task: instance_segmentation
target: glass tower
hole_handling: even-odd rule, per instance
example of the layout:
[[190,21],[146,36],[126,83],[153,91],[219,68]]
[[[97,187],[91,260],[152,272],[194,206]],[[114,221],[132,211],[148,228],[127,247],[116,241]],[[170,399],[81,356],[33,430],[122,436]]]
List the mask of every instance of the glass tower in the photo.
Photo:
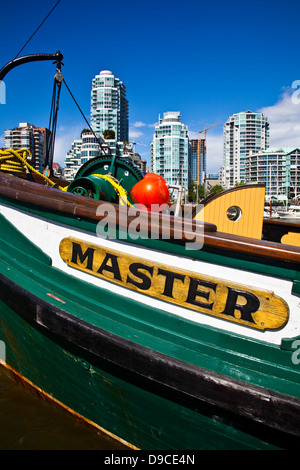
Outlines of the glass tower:
[[206,139],[193,139],[189,142],[191,143],[190,162],[190,168],[189,166],[190,174],[190,180],[199,184],[204,184],[204,180],[206,171]]
[[91,127],[96,134],[99,134],[106,130],[113,130],[115,133],[115,140],[124,142],[129,140],[128,135],[128,101],[126,98],[126,86],[110,71],[104,70],[92,80],[91,103]]
[[222,175],[221,182],[222,186],[226,189],[234,186],[238,182],[245,182],[245,159],[251,152],[256,153],[266,149],[269,145],[269,127],[268,118],[261,113],[256,113],[249,111],[235,114],[228,119],[223,128],[223,143],[224,147]]
[[159,122],[155,129],[155,133],[151,145],[151,171],[158,174],[164,178],[167,184],[181,185],[186,188],[188,187],[188,165],[190,149],[190,145],[187,127],[181,123],[181,116],[179,112],[168,112],[163,114],[163,119],[159,118]]

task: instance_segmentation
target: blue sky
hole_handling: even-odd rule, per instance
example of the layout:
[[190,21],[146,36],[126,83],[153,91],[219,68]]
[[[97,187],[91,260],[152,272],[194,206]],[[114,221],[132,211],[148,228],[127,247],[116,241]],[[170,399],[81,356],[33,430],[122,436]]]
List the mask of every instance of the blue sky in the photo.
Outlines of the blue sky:
[[[188,126],[191,138],[199,136],[198,131],[220,122],[224,123],[232,113],[248,110],[265,112],[269,117],[272,146],[300,146],[300,104],[293,96],[295,81],[300,80],[299,2],[295,0],[229,1],[159,0],[117,0],[113,2],[93,0],[62,0],[21,54],[52,53],[59,49],[64,55],[64,78],[88,120],[90,113],[90,97],[92,78],[102,70],[110,70],[126,85],[129,104],[130,137],[136,144],[136,150],[149,161],[150,145],[158,117],[168,111],[180,111],[183,123]],[[21,65],[5,76],[6,104],[0,104],[0,147],[5,129],[15,127],[21,122],[29,122],[37,126],[48,126],[55,69],[51,61]],[[1,12],[0,45],[1,66],[13,59],[32,33],[54,5],[57,0],[17,0],[10,2],[0,0]],[[63,86],[59,109],[55,161],[63,164],[66,152],[86,125],[65,87]],[[222,124],[207,132],[207,168],[209,172],[216,172],[222,164]]]

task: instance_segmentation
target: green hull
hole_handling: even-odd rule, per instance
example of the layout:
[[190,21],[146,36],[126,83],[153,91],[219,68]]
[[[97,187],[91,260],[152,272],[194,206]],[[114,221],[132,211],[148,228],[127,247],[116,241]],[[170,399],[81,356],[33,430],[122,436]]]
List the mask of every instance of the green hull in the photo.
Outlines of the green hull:
[[[53,267],[50,258],[2,216],[0,220],[0,299],[1,303],[0,338],[6,344],[6,361],[8,366],[55,400],[134,448],[149,450],[170,449],[178,450],[217,449],[279,449],[294,448],[300,440],[300,366],[291,360],[292,352],[290,340],[274,345],[259,341],[172,315],[163,310],[155,309],[149,304],[141,303],[88,283]],[[227,250],[212,252],[210,248],[199,251],[198,257],[215,263],[226,260],[227,265],[267,273],[294,281],[294,291],[299,292],[299,271],[295,263],[259,262],[255,257],[237,256]],[[91,222],[45,210],[44,216],[62,226],[68,219],[70,228],[82,223],[82,229],[92,228]],[[142,243],[164,248],[168,243],[148,240]],[[170,251],[181,253],[182,246],[170,243]],[[30,208],[38,216],[42,215],[38,208]],[[17,201],[11,207],[19,207]]]
[[[78,355],[75,345],[71,345],[33,325],[1,302],[1,323],[6,326],[1,329],[1,337],[6,343],[7,364],[53,398],[118,438],[140,449],[161,450],[171,449],[184,450],[270,449],[287,448],[294,445],[293,441],[288,441],[279,435],[272,435],[262,427],[254,429],[250,434],[251,424],[206,403],[186,403],[186,400],[171,391],[154,384],[147,390],[140,386],[140,379],[129,371],[124,371],[111,364],[102,364],[88,355]],[[271,442],[265,443],[265,435]]]

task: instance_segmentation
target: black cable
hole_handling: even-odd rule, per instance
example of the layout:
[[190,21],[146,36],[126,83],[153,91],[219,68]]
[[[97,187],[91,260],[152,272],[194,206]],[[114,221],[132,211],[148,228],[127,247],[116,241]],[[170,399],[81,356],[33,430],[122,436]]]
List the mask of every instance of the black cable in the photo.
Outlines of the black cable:
[[21,49],[17,54],[15,57],[15,60],[33,37],[39,29],[49,16],[56,7],[61,0],[58,0],[57,2],[44,19],[40,24],[38,27],[30,37]]
[[65,79],[63,79],[63,81],[66,87],[75,103],[80,112],[89,128],[93,134],[98,143],[100,147],[103,152],[108,154],[109,151],[102,146],[102,144],[94,132],[86,118],[83,113],[80,107],[65,81]]
[[50,115],[49,123],[49,127],[50,133],[49,140],[47,143],[47,152],[46,159],[44,167],[46,168],[48,165],[51,175],[53,168],[52,168],[54,153],[54,149],[56,133],[57,123],[57,118],[59,106],[59,102],[61,87],[61,82],[57,81],[55,77],[54,83],[52,99]]

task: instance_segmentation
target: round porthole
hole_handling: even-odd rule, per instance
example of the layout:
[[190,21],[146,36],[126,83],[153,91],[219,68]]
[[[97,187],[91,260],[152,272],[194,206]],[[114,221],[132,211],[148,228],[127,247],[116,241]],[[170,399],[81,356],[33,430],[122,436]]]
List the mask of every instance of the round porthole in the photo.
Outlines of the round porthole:
[[227,212],[227,216],[229,220],[233,221],[237,221],[241,218],[242,214],[242,210],[237,206],[232,206],[228,208]]

